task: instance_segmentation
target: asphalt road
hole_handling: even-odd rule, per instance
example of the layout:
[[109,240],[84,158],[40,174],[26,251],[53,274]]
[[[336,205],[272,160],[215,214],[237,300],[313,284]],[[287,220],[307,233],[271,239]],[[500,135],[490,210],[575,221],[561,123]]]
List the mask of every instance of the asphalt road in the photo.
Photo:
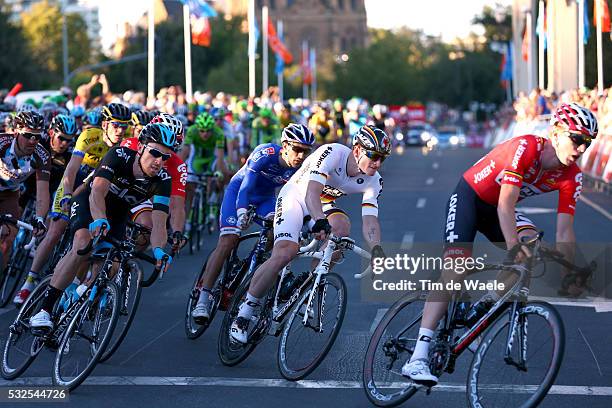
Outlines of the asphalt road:
[[[183,327],[188,290],[207,253],[214,245],[214,237],[208,237],[203,252],[193,256],[182,254],[162,281],[143,291],[143,299],[131,330],[120,349],[108,362],[98,365],[88,380],[71,395],[69,404],[43,404],[43,406],[106,407],[128,406],[133,407],[250,407],[273,406],[365,407],[370,405],[361,387],[363,357],[371,332],[388,305],[363,301],[359,282],[351,277],[359,267],[358,259],[350,258],[335,270],[345,278],[349,293],[347,314],[339,337],[325,361],[309,378],[296,384],[284,381],[278,371],[276,360],[278,340],[269,336],[246,361],[235,367],[223,367],[217,356],[217,337],[221,320],[220,315],[204,335],[195,341],[186,339]],[[384,190],[381,200],[381,222],[384,241],[405,244],[440,241],[445,219],[444,206],[461,173],[485,152],[481,149],[448,150],[426,154],[417,149],[409,149],[394,154],[384,165]],[[566,330],[566,350],[562,368],[554,387],[541,406],[558,408],[585,405],[604,408],[612,406],[612,353],[609,348],[612,335],[612,303],[587,301],[579,305],[561,304],[557,306],[562,315]],[[582,201],[578,202],[576,232],[578,242],[609,242],[612,220],[603,213],[612,211],[612,198],[586,191],[584,195],[599,206],[599,211]],[[525,200],[520,206],[531,208],[529,217],[554,238],[556,193]],[[461,407],[466,405],[465,394],[459,387],[446,387],[432,392],[429,396],[419,393],[404,406]],[[12,382],[0,381],[0,387],[15,387],[28,384],[49,385],[52,353],[45,350],[22,377]],[[352,236],[361,243],[360,197],[347,197],[338,202],[353,218]],[[471,353],[466,353],[459,359],[455,373],[441,378],[442,385],[464,386]],[[15,310],[0,308],[0,338],[3,343]],[[41,406],[37,404],[21,403],[13,406]]]

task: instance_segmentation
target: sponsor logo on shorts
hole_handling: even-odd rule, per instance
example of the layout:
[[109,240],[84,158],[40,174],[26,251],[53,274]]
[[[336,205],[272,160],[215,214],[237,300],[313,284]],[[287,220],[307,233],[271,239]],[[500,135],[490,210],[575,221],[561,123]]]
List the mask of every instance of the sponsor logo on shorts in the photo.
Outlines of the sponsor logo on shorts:
[[76,215],[76,214],[79,204],[78,202],[73,202],[70,209],[70,218],[74,218]]
[[227,223],[231,225],[231,226],[235,226],[237,221],[237,219],[235,217],[231,216],[226,219]]
[[454,193],[450,198],[449,204],[449,208],[447,216],[445,231],[448,234],[445,238],[447,242],[453,243],[459,236],[454,233],[455,219],[456,215],[457,199],[457,193]]

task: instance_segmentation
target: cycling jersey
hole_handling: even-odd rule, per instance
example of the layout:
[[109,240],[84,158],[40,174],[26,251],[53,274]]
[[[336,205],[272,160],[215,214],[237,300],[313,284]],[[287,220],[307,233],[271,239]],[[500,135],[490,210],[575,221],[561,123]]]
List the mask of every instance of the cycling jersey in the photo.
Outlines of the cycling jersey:
[[50,163],[50,154],[40,143],[36,146],[33,154],[26,156],[17,156],[15,149],[17,138],[12,135],[6,134],[0,134],[0,191],[18,191],[21,185],[29,176],[35,172],[37,180],[49,181],[50,177],[51,164]]
[[545,144],[550,142],[547,139],[533,135],[527,135],[511,139],[497,146],[465,172],[463,177],[466,181],[483,201],[497,207],[501,185],[506,184],[514,185],[520,188],[519,200],[532,196],[558,190],[559,194],[557,212],[574,215],[576,202],[582,189],[582,172],[575,163],[571,165],[552,170],[542,170],[542,154]]
[[225,145],[225,138],[222,130],[216,126],[213,127],[212,135],[211,135],[205,140],[200,136],[200,132],[195,124],[187,128],[184,144],[191,146],[189,158],[187,160],[187,165],[190,172],[201,173],[209,169],[216,158],[215,151],[217,149],[224,149]]
[[112,182],[106,198],[106,208],[122,208],[126,210],[139,204],[152,197],[153,209],[168,213],[168,207],[171,188],[171,177],[163,167],[155,177],[146,177],[136,178],[133,173],[133,166],[138,153],[126,147],[115,147],[110,149],[94,173],[91,182],[87,184],[85,192],[88,196],[91,192],[92,184],[96,177],[102,177]]
[[80,135],[77,140],[72,154],[83,158],[82,164],[89,167],[91,169],[97,168],[99,163],[110,148],[104,141],[103,136],[103,130],[100,128],[91,127],[84,130]]
[[296,169],[282,166],[280,162],[280,155],[281,147],[275,144],[264,144],[258,146],[250,155],[245,165],[233,176],[224,192],[224,199],[221,207],[220,222],[221,226],[220,231],[221,235],[230,234],[237,234],[241,231],[236,226],[238,208],[245,209],[250,205],[255,205],[257,214],[263,217],[270,215],[274,210],[276,188],[285,184],[296,171]]
[[343,212],[334,205],[337,199],[347,194],[362,193],[362,216],[378,216],[378,200],[382,192],[383,184],[382,178],[378,172],[371,176],[360,174],[353,176],[347,175],[346,171],[348,160],[353,160],[351,156],[352,151],[349,147],[335,143],[321,146],[305,160],[301,167],[280,191],[276,204],[274,230],[275,239],[298,242],[299,233],[303,224],[304,217],[309,214],[305,201],[307,188],[310,181],[315,181],[324,185],[321,197],[324,212],[328,216]]
[[[168,172],[172,179],[172,183],[171,196],[185,197],[185,188],[187,177],[187,168],[185,163],[173,151],[170,158],[164,163],[164,167]],[[127,147],[132,150],[137,151],[138,149],[138,138],[133,137],[122,140],[121,146]]]
[[264,126],[262,119],[259,117],[253,120],[251,130],[252,128],[250,144],[252,149],[256,147],[261,144],[272,143],[278,143],[280,140],[280,129],[278,124],[272,117],[270,120],[268,126]]

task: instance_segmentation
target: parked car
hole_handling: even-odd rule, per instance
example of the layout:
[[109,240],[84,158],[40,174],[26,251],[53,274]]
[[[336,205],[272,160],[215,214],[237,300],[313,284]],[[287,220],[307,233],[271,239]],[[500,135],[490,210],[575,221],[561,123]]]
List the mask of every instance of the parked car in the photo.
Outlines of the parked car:
[[464,131],[458,126],[452,126],[448,125],[446,126],[442,126],[437,129],[437,146],[443,148],[452,147],[450,148],[462,147],[466,147],[466,137]]

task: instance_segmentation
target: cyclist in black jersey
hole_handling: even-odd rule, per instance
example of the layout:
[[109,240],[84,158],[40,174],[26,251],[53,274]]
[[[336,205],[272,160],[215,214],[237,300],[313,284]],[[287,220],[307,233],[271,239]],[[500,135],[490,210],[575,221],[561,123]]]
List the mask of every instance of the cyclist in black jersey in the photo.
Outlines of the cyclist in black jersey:
[[136,151],[123,147],[113,147],[104,157],[92,177],[81,191],[71,199],[70,218],[71,228],[74,234],[72,248],[58,263],[43,300],[41,310],[29,320],[31,327],[38,330],[50,330],[53,326],[50,314],[56,301],[73,280],[79,267],[87,260],[88,255],[79,255],[77,251],[85,248],[92,237],[107,233],[118,239],[122,239],[130,208],[150,198],[153,202],[151,243],[154,255],[160,265],[163,257],[168,256],[167,266],[172,260],[164,249],[167,239],[166,225],[169,209],[169,200],[171,189],[171,177],[163,167],[163,162],[169,159],[176,144],[176,138],[172,129],[162,124],[148,124],[141,132],[141,138],[145,136],[146,142]]

